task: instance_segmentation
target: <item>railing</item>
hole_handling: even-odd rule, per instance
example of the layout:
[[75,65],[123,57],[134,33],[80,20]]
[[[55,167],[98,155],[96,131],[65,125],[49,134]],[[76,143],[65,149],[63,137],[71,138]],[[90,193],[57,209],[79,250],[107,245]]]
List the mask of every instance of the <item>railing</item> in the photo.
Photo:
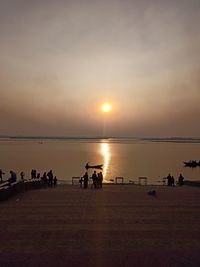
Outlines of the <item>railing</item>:
[[124,184],[124,178],[122,177],[116,177],[115,180],[115,184]]
[[138,177],[138,184],[141,185],[142,185],[142,182],[144,182],[144,185],[147,185],[147,177]]
[[80,177],[75,176],[73,177],[72,178],[72,185],[78,185],[80,182]]

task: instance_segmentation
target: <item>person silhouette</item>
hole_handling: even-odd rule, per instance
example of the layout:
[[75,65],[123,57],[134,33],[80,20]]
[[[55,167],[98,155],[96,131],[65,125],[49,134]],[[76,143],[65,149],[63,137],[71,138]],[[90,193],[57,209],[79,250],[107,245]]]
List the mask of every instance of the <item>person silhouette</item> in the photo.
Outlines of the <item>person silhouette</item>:
[[57,177],[55,176],[53,180],[53,184],[55,188],[57,185]]
[[0,180],[3,181],[3,175],[5,174],[2,170],[1,168],[0,171]]
[[99,188],[102,188],[103,179],[103,175],[102,172],[99,172],[98,175],[98,184]]
[[48,186],[51,187],[53,186],[53,173],[51,169],[47,174],[48,178],[49,178],[48,181]]
[[20,173],[22,183],[24,180],[25,174],[23,171],[21,172]]
[[12,183],[16,182],[17,178],[17,176],[15,172],[11,170],[10,173],[11,177],[7,180],[11,183]]
[[182,174],[180,173],[178,180],[178,182],[179,186],[183,186],[183,182],[184,178]]
[[175,180],[173,176],[171,176],[171,186],[174,186],[175,184]]
[[168,186],[172,186],[172,178],[170,174],[168,174],[167,179],[167,184]]
[[83,181],[84,187],[82,188],[86,189],[88,187],[88,183],[89,177],[88,179],[88,174],[86,171],[83,177]]
[[43,180],[44,185],[48,185],[47,184],[48,181],[46,172],[44,172],[42,177],[41,178],[42,182]]
[[93,185],[94,189],[97,189],[97,184],[98,178],[95,170],[92,176]]

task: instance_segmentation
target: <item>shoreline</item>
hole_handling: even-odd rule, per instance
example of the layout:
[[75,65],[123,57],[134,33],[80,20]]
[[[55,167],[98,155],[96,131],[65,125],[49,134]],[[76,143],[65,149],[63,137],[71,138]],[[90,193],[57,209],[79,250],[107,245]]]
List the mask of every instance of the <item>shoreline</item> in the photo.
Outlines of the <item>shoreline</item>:
[[[102,188],[94,188],[93,183],[88,183],[88,187],[87,188],[83,188],[83,184],[80,184],[79,179],[78,181],[76,176],[76,184],[72,179],[72,183],[63,182],[59,181],[54,185],[54,184],[50,185],[47,183],[43,183],[45,182],[40,179],[32,179],[20,181],[12,182],[12,183],[7,180],[5,181],[1,181],[0,184],[0,202],[9,200],[10,198],[17,197],[17,195],[33,190],[40,189],[56,188],[58,186],[67,186],[73,188],[73,187],[78,188],[85,191],[90,190],[101,190]],[[200,181],[191,181],[185,180],[184,185],[180,186],[177,183],[173,186],[169,186],[164,183],[162,185],[160,184],[131,183],[119,183],[115,182],[111,183],[104,183],[102,184],[103,188],[110,187],[112,186],[117,187],[136,187],[134,188],[145,187],[147,191],[148,188],[153,188],[153,191],[152,189],[147,193],[154,196],[156,193],[155,189],[159,189],[163,187],[172,188],[193,187],[200,187]]]

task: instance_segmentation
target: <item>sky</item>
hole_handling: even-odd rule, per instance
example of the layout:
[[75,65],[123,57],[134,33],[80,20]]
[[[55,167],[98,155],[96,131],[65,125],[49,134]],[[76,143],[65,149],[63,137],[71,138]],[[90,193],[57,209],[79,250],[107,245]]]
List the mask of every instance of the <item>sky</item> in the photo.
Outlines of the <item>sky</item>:
[[[200,0],[192,0],[94,0],[0,0],[0,108],[0,135],[91,136],[103,136],[152,137],[183,136],[196,137],[200,136],[200,27]],[[106,114],[101,111],[101,104],[108,101],[112,106],[112,111]]]

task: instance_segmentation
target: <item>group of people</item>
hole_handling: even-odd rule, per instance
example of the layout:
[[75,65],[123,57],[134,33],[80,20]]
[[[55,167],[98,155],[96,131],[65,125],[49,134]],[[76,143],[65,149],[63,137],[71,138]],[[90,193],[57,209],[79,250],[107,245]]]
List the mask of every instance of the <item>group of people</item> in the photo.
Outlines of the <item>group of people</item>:
[[31,172],[31,179],[41,179],[42,182],[49,187],[56,187],[57,183],[57,177],[53,175],[53,171],[51,170],[48,172],[44,172],[42,176],[40,176],[40,173],[36,173],[38,172],[34,169],[32,169]]
[[51,169],[50,171],[46,173],[47,172],[44,172],[41,178],[41,182],[42,180],[44,184],[47,185],[49,186],[47,187],[56,187],[57,183],[57,177],[53,175],[53,173]]
[[[103,180],[103,175],[101,171],[98,174],[95,170],[94,173],[92,175],[92,183],[91,188],[96,189],[102,188]],[[85,173],[82,178],[81,176],[80,183],[80,187],[85,189],[88,188],[88,183],[89,179],[88,172],[85,172]]]
[[[173,176],[170,175],[172,174],[168,174],[167,178],[166,176],[167,181],[167,185],[170,186],[175,186],[175,180]],[[183,184],[184,178],[182,174],[180,173],[179,177],[178,178],[177,185],[182,186],[183,186]]]
[[[42,182],[49,187],[56,187],[57,183],[57,177],[53,175],[53,173],[51,169],[48,173],[44,172],[42,176],[40,176],[40,172],[39,174],[35,169],[32,169],[31,172],[31,179],[41,179]],[[17,175],[15,171],[11,170],[10,169],[9,175],[10,173],[10,177],[6,180],[10,183],[13,183],[17,181]],[[2,183],[3,179],[3,175],[5,175],[5,173],[1,168],[0,170],[0,180]],[[20,175],[21,181],[25,181],[25,174],[22,170],[20,173]]]
[[32,169],[31,172],[31,179],[39,179],[40,177],[40,173],[37,173],[36,169]]

